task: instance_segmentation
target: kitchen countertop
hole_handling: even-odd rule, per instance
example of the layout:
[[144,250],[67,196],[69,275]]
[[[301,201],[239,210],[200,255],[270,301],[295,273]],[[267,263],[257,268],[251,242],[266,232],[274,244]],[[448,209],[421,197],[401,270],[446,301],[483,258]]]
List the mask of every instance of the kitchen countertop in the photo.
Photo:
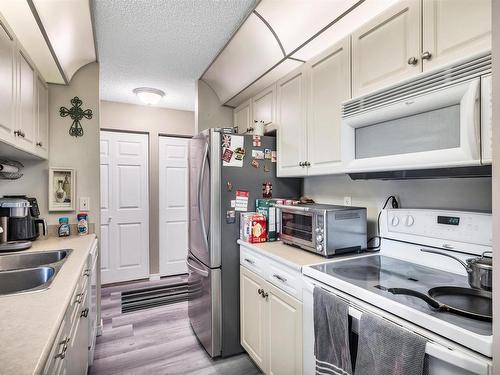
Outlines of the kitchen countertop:
[[328,258],[320,256],[308,251],[292,246],[282,243],[284,242],[279,241],[260,243],[249,243],[242,240],[237,240],[238,244],[255,251],[265,256],[272,258],[277,261],[296,269],[300,272],[303,266],[318,264],[359,256],[359,254],[352,254],[354,253],[336,256],[333,258]]
[[22,294],[0,296],[0,341],[2,345],[0,352],[0,374],[38,374],[42,372],[59,328],[75,288],[80,278],[87,261],[89,253],[96,238],[95,234],[90,234],[86,236],[73,236],[66,238],[51,237],[33,242],[32,248],[22,253],[41,251],[65,249],[74,249],[71,253],[56,276],[49,289],[41,291]]

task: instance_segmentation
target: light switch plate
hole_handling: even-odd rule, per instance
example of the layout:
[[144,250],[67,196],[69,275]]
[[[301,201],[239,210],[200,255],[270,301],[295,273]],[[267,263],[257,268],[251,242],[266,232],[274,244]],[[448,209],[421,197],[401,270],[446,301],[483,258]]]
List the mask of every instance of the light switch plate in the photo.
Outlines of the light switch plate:
[[89,211],[90,203],[90,198],[88,197],[80,197],[79,206],[79,210],[82,211]]
[[352,206],[352,197],[348,196],[345,196],[344,199],[344,206]]

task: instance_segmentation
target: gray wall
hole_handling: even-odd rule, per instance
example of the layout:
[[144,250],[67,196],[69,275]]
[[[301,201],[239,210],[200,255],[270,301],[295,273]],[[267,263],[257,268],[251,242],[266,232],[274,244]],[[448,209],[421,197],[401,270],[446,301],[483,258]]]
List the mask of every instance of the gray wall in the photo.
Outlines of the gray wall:
[[[76,223],[76,215],[78,211],[79,197],[90,197],[89,221],[95,224],[96,231],[99,232],[100,210],[100,198],[99,185],[100,181],[99,164],[99,65],[95,63],[90,63],[76,72],[68,86],[60,85],[49,85],[49,125],[50,153],[48,161],[22,160],[25,167],[23,171],[24,175],[21,179],[13,181],[0,180],[0,194],[23,194],[36,197],[39,203],[42,218],[46,218],[49,224],[58,224],[58,218],[67,215],[72,223]],[[68,167],[76,169],[76,212],[48,212],[48,167]],[[70,107],[70,100],[77,95],[83,102],[84,109],[92,108],[93,114],[92,120],[82,120],[84,136],[79,138],[71,137],[68,133],[72,121],[68,117],[62,118],[59,114],[59,108],[63,106]]]
[[[493,249],[494,253],[493,260],[493,272],[494,284],[498,286],[493,291],[493,366],[494,364],[493,374],[500,374],[500,290],[498,280],[500,280],[500,265],[499,261],[500,247],[500,216],[500,107],[497,105],[493,105],[493,202],[493,228],[497,229],[493,231]],[[492,18],[493,36],[492,44],[493,56],[493,103],[500,103],[500,0],[493,0]]]
[[152,107],[105,101],[101,101],[101,129],[123,131],[141,132],[149,134],[149,236],[150,274],[159,274],[159,163],[159,135],[193,136],[195,127],[194,113],[190,111],[183,111],[156,107]]
[[200,132],[205,129],[216,127],[233,127],[233,112],[232,108],[222,106],[217,95],[208,84],[201,80],[198,80],[196,84],[195,120],[196,133]]
[[469,210],[491,210],[491,178],[450,179],[393,181],[353,181],[346,175],[310,177],[304,179],[304,194],[321,203],[343,204],[344,196],[352,196],[352,206],[368,207],[369,231],[371,235],[375,234],[376,228],[375,223],[377,215],[386,198],[391,195],[396,195],[402,207],[458,209]]

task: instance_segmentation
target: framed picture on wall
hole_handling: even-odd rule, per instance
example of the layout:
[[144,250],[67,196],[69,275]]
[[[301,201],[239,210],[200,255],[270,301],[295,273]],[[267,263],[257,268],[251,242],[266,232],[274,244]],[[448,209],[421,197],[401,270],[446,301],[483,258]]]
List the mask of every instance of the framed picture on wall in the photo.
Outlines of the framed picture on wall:
[[59,168],[51,167],[49,170],[49,185],[48,189],[49,195],[49,211],[75,211],[76,187],[76,173],[75,169],[69,168]]

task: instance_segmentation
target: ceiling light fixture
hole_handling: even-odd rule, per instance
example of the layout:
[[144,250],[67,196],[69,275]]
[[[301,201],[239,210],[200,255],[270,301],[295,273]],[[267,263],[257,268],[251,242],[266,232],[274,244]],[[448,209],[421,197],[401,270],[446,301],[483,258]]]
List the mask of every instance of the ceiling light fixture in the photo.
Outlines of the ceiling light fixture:
[[161,90],[153,88],[147,87],[134,88],[133,93],[137,95],[141,101],[147,105],[153,105],[157,103],[165,96],[165,92]]

